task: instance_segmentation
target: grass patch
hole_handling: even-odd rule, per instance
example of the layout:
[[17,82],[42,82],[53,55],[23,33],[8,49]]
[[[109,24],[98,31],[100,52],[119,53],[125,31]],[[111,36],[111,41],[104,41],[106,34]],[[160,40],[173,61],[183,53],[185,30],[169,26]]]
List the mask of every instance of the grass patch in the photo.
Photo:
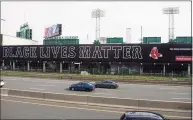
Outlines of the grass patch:
[[79,78],[96,79],[113,79],[117,80],[121,79],[128,80],[126,79],[131,80],[142,80],[146,81],[151,80],[170,80],[174,79],[179,81],[183,81],[188,79],[188,77],[174,77],[176,78],[157,76],[150,76],[134,75],[84,75],[76,74],[60,73],[51,73],[35,72],[30,72],[14,71],[1,71],[1,75],[8,76],[17,76],[32,77],[36,77],[51,78],[55,78],[68,77]]

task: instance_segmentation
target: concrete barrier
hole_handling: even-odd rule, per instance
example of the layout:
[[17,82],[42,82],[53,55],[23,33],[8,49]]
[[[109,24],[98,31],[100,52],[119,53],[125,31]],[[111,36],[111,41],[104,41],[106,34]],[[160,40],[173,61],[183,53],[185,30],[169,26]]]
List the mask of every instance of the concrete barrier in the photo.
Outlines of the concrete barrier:
[[64,100],[64,94],[59,94],[47,93],[43,93],[45,94],[44,99],[48,99],[59,100]]
[[116,105],[131,106],[138,106],[138,101],[137,100],[127,99],[112,98],[97,97],[93,96],[88,96],[87,98],[87,102],[90,103],[106,104]]
[[44,99],[44,93],[32,91],[22,91],[24,90],[20,91],[22,90],[17,90],[9,89],[8,94],[9,95],[19,96],[28,97],[40,98]]
[[71,101],[82,102],[87,102],[87,96],[83,96],[71,95],[64,95],[65,97],[66,102],[67,101]]
[[[9,88],[8,95],[21,96],[23,91],[16,90],[10,89]],[[25,97],[25,96],[24,95],[24,97]]]
[[83,102],[87,102],[87,96],[78,96],[74,95],[62,94],[58,94],[48,93],[44,93],[45,95],[44,99],[60,100],[70,101]]
[[187,102],[181,102],[167,101],[154,101],[142,100],[138,100],[138,107],[143,107],[158,108],[173,109],[189,110],[191,110],[191,103]]
[[87,102],[90,103],[107,104],[115,105],[128,106],[134,106],[142,108],[142,107],[147,108],[157,108],[172,109],[189,110],[191,110],[191,103],[187,102],[180,102],[164,101],[155,101],[151,100],[153,101],[144,100],[128,99],[111,98],[98,97],[92,96],[88,96]]
[[[44,99],[45,98],[44,95],[45,97],[44,93],[39,92],[27,91],[22,91],[20,95],[26,97],[40,98]],[[18,90],[18,92],[19,92],[19,91]]]
[[1,90],[1,94],[4,95],[8,95],[8,91],[10,90],[3,88],[0,89]]
[[93,96],[82,95],[64,94],[47,93],[49,92],[45,93],[33,91],[14,90],[10,89],[11,90],[4,89],[2,92],[9,95],[19,96],[28,97],[38,98],[45,99],[60,100],[78,102],[83,102],[89,104],[101,104],[116,105],[125,107],[130,106],[134,106],[140,108],[145,108],[168,109],[188,110],[191,110],[191,102],[181,102],[163,101],[146,100],[128,99],[124,98],[120,99],[121,98],[106,97],[108,98]]

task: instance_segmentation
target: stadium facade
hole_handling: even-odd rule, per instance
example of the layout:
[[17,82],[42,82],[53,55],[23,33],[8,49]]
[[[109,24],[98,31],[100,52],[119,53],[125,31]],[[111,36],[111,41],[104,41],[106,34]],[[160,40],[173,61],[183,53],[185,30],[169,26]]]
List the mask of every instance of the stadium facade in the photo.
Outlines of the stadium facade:
[[[180,76],[190,76],[192,72],[192,45],[189,43],[192,41],[183,36],[183,43],[177,43],[181,38],[176,40],[175,42],[171,42],[166,44],[161,44],[161,37],[144,37],[143,42],[144,44],[125,44],[122,37],[106,38],[101,39],[102,44],[79,44],[79,39],[74,39],[73,37],[74,42],[70,40],[73,38],[68,39],[61,37],[57,37],[62,35],[62,24],[57,24],[52,26],[45,29],[44,40],[44,45],[38,45],[38,41],[30,40],[32,38],[32,30],[28,27],[17,32],[18,37],[13,37],[0,34],[0,44],[2,45],[0,48],[1,68],[9,70],[36,71],[49,72],[58,72],[79,73],[82,71],[86,71],[92,74],[120,74],[124,75],[133,74],[138,74],[145,75],[143,74],[154,75],[171,76],[175,75]],[[29,37],[30,39],[24,39]]]
[[192,44],[174,44],[168,43],[166,44],[104,44],[96,45],[92,44],[70,45],[37,45],[5,46],[1,46],[0,51],[1,51],[0,56],[2,59],[2,66],[9,66],[11,70],[21,69],[19,70],[29,71],[36,70],[34,71],[53,72],[61,72],[78,73],[81,71],[87,71],[94,74],[146,74],[144,73],[153,74],[160,74],[164,76],[173,75],[183,76],[186,75],[191,75],[192,70],[191,66],[192,62]]

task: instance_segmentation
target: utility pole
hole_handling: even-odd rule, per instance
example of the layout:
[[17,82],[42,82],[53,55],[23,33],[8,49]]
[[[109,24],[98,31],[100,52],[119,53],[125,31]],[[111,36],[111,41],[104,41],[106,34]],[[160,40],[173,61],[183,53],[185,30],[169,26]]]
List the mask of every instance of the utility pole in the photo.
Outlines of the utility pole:
[[141,45],[143,42],[143,29],[141,25]]

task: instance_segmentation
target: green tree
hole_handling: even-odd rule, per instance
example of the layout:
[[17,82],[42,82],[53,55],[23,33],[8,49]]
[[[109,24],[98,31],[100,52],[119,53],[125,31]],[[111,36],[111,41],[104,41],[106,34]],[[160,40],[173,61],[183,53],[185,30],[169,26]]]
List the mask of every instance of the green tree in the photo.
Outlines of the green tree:
[[94,40],[93,44],[100,44],[100,41],[98,40]]

